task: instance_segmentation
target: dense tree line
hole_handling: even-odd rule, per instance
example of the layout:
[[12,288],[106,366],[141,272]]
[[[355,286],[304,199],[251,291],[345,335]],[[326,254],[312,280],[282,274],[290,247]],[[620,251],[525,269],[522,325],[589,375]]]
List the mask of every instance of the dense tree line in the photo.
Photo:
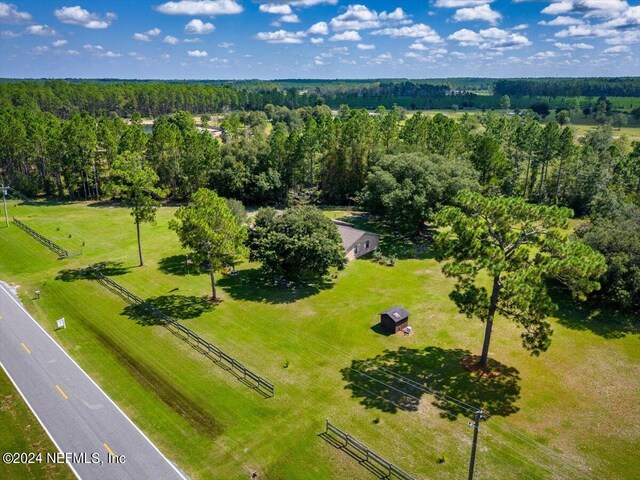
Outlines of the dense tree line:
[[[403,109],[379,107],[374,113],[342,106],[336,116],[326,105],[294,109],[270,104],[262,110],[226,114],[220,125],[225,131],[221,142],[195,122],[192,115],[184,111],[156,117],[151,133],[146,134],[138,113],[126,121],[115,115],[91,115],[74,111],[67,118],[25,107],[5,107],[0,110],[0,169],[6,182],[21,193],[31,197],[42,195],[80,200],[97,200],[113,196],[130,201],[136,222],[152,221],[154,205],[164,196],[174,201],[187,201],[201,188],[209,188],[221,196],[256,205],[286,205],[321,202],[362,206],[409,235],[418,232],[463,189],[491,195],[520,197],[537,204],[571,207],[579,216],[592,215],[596,226],[597,203],[607,191],[626,202],[637,206],[640,201],[640,146],[613,139],[614,128],[604,124],[576,142],[571,127],[552,122],[542,125],[531,112],[518,115],[497,114],[465,115],[458,121],[441,114],[430,116],[420,112],[408,117]],[[612,274],[611,282],[627,285]],[[131,166],[136,174],[127,175]]]
[[532,96],[562,97],[591,96],[597,97],[604,96],[640,97],[640,77],[628,77],[602,78],[548,78],[526,79],[503,79],[495,81],[494,90],[495,95]]

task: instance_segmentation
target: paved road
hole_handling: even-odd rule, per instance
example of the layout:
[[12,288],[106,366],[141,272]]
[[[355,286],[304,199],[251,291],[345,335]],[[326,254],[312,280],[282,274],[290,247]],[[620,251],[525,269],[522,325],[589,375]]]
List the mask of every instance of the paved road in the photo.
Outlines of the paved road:
[[[0,284],[0,364],[7,373],[60,451],[65,453],[86,454],[87,459],[77,458],[69,463],[76,476],[85,480],[102,479],[109,480],[132,479],[182,479],[186,478],[150,441],[100,388],[42,328],[26,311],[5,284]],[[115,460],[114,455],[125,457],[125,463],[108,463],[109,459]],[[102,463],[91,463],[94,451]]]

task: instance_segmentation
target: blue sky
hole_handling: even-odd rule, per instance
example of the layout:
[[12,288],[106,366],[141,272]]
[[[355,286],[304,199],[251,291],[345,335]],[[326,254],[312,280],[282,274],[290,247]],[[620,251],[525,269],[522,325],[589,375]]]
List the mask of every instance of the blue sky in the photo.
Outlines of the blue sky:
[[425,78],[459,76],[515,77],[520,76],[611,76],[640,74],[640,5],[628,0],[424,0],[402,1],[359,0],[176,0],[167,2],[144,0],[114,1],[76,0],[44,1],[0,1],[0,77],[154,78],[158,79],[309,78],[370,78],[392,77]]

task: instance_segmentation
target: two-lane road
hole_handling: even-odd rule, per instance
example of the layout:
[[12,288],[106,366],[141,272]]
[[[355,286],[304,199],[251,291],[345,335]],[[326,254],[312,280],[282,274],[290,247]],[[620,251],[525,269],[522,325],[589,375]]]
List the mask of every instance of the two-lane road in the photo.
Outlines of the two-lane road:
[[[0,363],[27,403],[60,451],[66,454],[75,454],[76,458],[68,457],[69,463],[76,476],[85,480],[100,479],[110,480],[129,479],[182,479],[186,478],[157,448],[127,416],[29,314],[5,285],[0,283]],[[115,463],[123,455],[124,463]],[[46,452],[42,452],[44,461]]]

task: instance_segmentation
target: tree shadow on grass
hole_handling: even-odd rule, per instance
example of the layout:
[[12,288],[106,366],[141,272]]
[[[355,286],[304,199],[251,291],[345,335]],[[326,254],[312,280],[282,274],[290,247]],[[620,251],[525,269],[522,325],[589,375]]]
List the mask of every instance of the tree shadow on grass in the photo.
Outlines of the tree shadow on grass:
[[218,283],[232,298],[236,299],[277,304],[282,303],[291,303],[303,298],[314,295],[325,289],[331,288],[333,284],[328,278],[324,277],[305,283],[283,285],[279,284],[269,275],[259,268],[240,270],[236,275],[229,275],[220,279]]
[[[365,408],[375,408],[385,412],[395,413],[399,410],[416,411],[423,395],[428,395],[432,405],[441,410],[441,417],[454,420],[461,415],[472,419],[476,408],[481,408],[490,415],[508,416],[520,410],[515,404],[520,396],[519,371],[490,358],[487,371],[476,370],[477,357],[463,349],[447,349],[431,346],[422,350],[402,347],[395,351],[386,350],[378,356],[363,360],[353,360],[351,366],[340,370],[347,387]],[[431,389],[433,393],[424,392]]]
[[164,295],[146,299],[144,304],[132,304],[124,308],[122,314],[132,319],[136,320],[138,324],[147,326],[154,325],[161,325],[166,322],[156,313],[159,311],[175,319],[191,319],[199,317],[204,313],[209,311],[215,306],[209,300],[207,296],[201,296]]
[[592,301],[582,302],[574,302],[565,291],[556,287],[550,289],[551,296],[558,309],[555,315],[559,324],[574,330],[584,331],[588,330],[607,339],[615,339],[622,338],[629,334],[635,334],[640,335],[640,317],[630,312],[617,311],[609,307],[601,306]]
[[98,278],[97,272],[101,273],[105,276],[109,277],[127,274],[132,267],[126,267],[120,262],[104,261],[91,265],[91,268],[65,269],[60,271],[56,277],[56,280],[61,280],[67,282],[71,282],[79,280],[94,280]]
[[206,272],[197,265],[193,264],[191,265],[187,265],[188,256],[183,254],[184,255],[175,255],[162,258],[159,262],[159,269],[164,273],[170,275],[184,276],[191,275],[195,276]]
[[[405,235],[397,231],[393,226],[386,223],[369,214],[358,212],[354,212],[346,216],[340,217],[338,220],[351,223],[357,228],[379,234],[380,239],[378,248],[382,254],[388,257],[394,257],[398,259],[431,259],[435,257],[433,246],[432,238],[430,233],[419,236],[413,236]],[[368,259],[373,260],[369,255]]]

